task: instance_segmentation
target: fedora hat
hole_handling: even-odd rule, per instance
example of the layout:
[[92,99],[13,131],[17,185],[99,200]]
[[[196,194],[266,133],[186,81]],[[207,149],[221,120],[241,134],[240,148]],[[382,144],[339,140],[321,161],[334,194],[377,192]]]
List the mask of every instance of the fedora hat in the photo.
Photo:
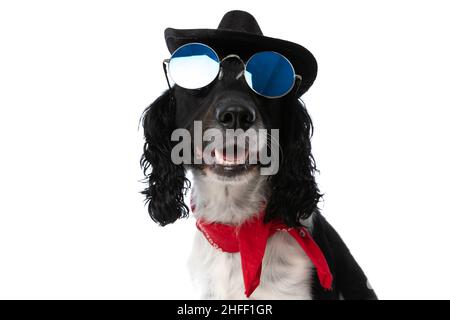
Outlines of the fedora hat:
[[176,49],[185,44],[193,42],[198,42],[203,43],[213,48],[222,58],[230,54],[238,54],[245,62],[255,53],[263,51],[275,51],[285,56],[292,64],[296,73],[302,77],[301,83],[297,93],[299,97],[308,90],[315,80],[317,73],[317,63],[312,53],[302,46],[295,43],[275,38],[264,36],[255,18],[247,12],[236,10],[225,13],[217,29],[181,29],[167,28],[165,31],[165,40],[170,53],[173,53]]

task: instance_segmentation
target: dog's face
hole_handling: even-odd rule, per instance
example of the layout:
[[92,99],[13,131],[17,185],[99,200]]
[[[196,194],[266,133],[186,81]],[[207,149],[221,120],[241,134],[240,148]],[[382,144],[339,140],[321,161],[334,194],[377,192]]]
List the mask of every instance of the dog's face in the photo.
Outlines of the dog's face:
[[[177,164],[172,161],[172,151],[176,145],[171,136],[176,129],[186,129],[193,137],[196,120],[202,123],[202,134],[212,128],[224,133],[227,129],[240,130],[245,133],[251,131],[279,129],[279,138],[271,142],[279,147],[280,164],[279,169],[275,174],[267,176],[271,189],[266,209],[266,220],[281,218],[289,226],[299,225],[299,219],[308,217],[315,209],[320,196],[314,179],[315,165],[311,152],[310,138],[312,131],[312,123],[305,107],[292,92],[281,98],[271,99],[259,96],[248,87],[242,74],[243,66],[239,59],[226,59],[222,64],[222,69],[216,80],[206,87],[198,90],[187,90],[177,86],[166,92],[144,111],[143,120],[145,143],[141,164],[146,175],[148,186],[142,193],[146,195],[150,217],[161,225],[166,225],[188,215],[189,211],[184,201],[184,195],[189,185],[185,175],[187,169],[192,169],[194,174],[200,174],[227,183],[245,183],[248,177],[260,174],[261,162],[249,164],[247,155],[252,152],[259,156],[259,152],[269,143],[266,136],[242,150],[235,146],[235,155],[229,159],[222,148],[213,148],[207,152],[212,158],[212,163]],[[203,158],[206,153],[197,151],[198,147],[192,140],[190,148],[194,157]],[[203,140],[202,147],[206,145]]]
[[[244,182],[250,177],[260,173],[260,161],[250,162],[250,154],[254,154],[257,160],[263,148],[269,146],[267,132],[274,128],[280,128],[282,123],[282,111],[283,99],[270,99],[262,97],[253,92],[246,83],[243,74],[243,64],[237,57],[223,61],[221,71],[217,79],[207,87],[196,90],[187,90],[177,86],[173,87],[173,94],[176,102],[175,119],[174,127],[188,129],[191,137],[196,136],[194,122],[201,123],[201,134],[202,138],[208,130],[214,129],[221,133],[221,147],[212,148],[208,154],[212,157],[212,162],[202,161],[196,164],[188,164],[187,168],[192,169],[194,174],[200,174],[227,183],[235,183]],[[203,153],[210,141],[202,141],[201,146],[195,146],[193,141],[191,141],[192,148],[191,155],[205,161]],[[247,139],[244,145],[239,145],[237,138],[240,134]],[[226,139],[226,132],[236,132],[236,139]],[[233,151],[231,155],[226,153],[226,147]],[[273,154],[273,157],[279,157],[279,154]],[[251,138],[255,143],[249,143]]]

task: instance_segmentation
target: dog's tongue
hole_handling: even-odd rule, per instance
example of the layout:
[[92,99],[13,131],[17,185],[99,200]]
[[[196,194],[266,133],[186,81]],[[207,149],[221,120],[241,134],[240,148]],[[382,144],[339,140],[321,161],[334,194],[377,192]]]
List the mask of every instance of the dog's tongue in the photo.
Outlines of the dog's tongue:
[[246,154],[246,150],[243,148],[241,148],[236,146],[233,148],[228,148],[231,150],[227,150],[226,148],[222,150],[222,152],[224,160],[230,161],[234,161],[245,160]]
[[226,148],[222,149],[223,150],[216,149],[215,151],[215,155],[216,163],[221,164],[227,165],[244,164],[246,160],[247,154],[245,148],[240,148],[236,146],[235,146],[233,151],[233,148],[229,148],[228,153]]

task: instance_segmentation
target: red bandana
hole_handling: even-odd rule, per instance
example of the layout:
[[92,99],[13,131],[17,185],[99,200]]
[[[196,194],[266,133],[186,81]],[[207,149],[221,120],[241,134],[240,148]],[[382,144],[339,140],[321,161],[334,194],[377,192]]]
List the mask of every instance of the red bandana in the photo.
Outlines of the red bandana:
[[211,223],[201,220],[197,220],[196,225],[210,243],[215,248],[228,253],[235,253],[240,252],[245,289],[246,296],[249,297],[259,285],[263,259],[268,238],[278,231],[287,231],[298,243],[315,266],[321,286],[327,290],[331,289],[333,278],[324,255],[305,227],[295,228],[290,228],[280,222],[270,222],[265,224],[263,221],[264,213],[264,209],[254,218],[249,220],[238,226],[216,223]]

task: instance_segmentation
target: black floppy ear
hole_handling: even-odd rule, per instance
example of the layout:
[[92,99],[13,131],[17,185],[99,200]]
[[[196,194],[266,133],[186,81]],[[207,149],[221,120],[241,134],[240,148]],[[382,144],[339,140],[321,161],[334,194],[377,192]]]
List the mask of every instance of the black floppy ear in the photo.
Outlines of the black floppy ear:
[[189,209],[184,202],[184,196],[189,186],[189,182],[185,176],[185,168],[181,165],[174,164],[171,159],[171,152],[173,145],[171,139],[171,135],[174,128],[175,110],[175,100],[171,98],[168,91],[167,91],[150,105],[144,112],[142,119],[145,140],[144,151],[141,160],[141,166],[146,177],[145,182],[149,184],[146,189],[142,192],[146,197],[148,205],[148,212],[153,220],[163,226],[173,222],[182,217],[187,217],[189,213]]
[[317,204],[322,195],[319,192],[314,175],[316,171],[315,161],[311,153],[311,139],[313,131],[313,127],[311,119],[303,103],[298,100],[293,98],[288,104],[283,116],[282,123],[282,127],[280,131],[280,144],[282,149],[280,167],[278,173],[270,178],[272,189],[272,193],[267,205],[265,220],[269,221],[275,218],[281,218],[288,227],[293,227],[301,225],[300,220],[308,218],[314,211],[318,210]]

